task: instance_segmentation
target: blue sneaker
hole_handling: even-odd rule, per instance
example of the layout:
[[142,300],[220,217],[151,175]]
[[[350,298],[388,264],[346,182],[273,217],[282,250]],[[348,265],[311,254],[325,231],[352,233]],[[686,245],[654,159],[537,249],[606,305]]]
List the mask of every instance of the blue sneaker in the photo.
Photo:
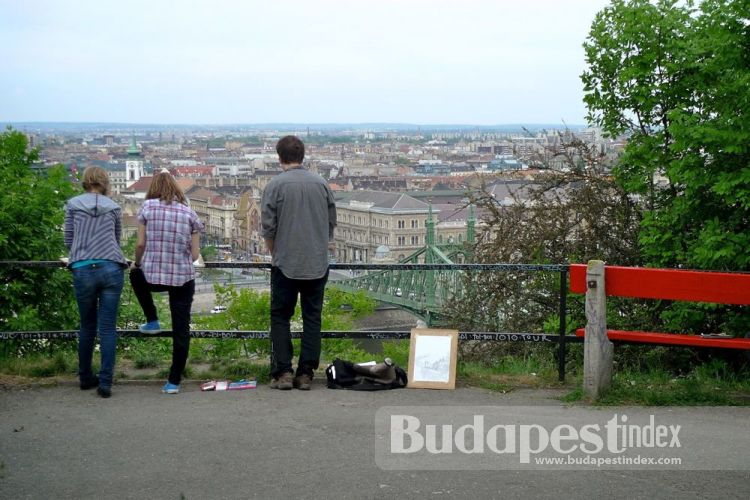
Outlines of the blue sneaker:
[[156,334],[161,333],[160,324],[158,320],[154,320],[139,326],[139,332],[146,334]]
[[162,388],[162,393],[165,394],[178,394],[180,389],[180,386],[167,382]]

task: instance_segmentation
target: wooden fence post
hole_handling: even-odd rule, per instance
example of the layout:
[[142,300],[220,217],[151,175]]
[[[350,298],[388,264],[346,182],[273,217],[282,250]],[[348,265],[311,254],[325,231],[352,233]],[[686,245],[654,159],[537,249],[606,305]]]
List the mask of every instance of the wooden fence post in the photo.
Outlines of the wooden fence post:
[[587,288],[585,300],[585,311],[587,322],[585,329],[584,352],[584,377],[583,388],[586,395],[592,399],[596,399],[611,383],[613,367],[613,345],[608,339],[606,329],[605,265],[603,261],[593,260],[588,262],[586,278]]

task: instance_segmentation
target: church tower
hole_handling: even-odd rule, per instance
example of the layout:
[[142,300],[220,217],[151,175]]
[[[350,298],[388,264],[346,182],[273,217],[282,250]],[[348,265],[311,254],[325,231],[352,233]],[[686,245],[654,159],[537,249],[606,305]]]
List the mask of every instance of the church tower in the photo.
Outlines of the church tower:
[[131,139],[131,144],[127,151],[126,170],[126,187],[129,187],[140,179],[144,174],[144,163],[139,151],[137,148],[134,135]]

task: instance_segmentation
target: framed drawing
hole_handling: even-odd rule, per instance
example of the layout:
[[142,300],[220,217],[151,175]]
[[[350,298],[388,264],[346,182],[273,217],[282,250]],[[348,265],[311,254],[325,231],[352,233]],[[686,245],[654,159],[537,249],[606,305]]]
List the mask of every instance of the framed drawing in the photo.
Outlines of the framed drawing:
[[426,329],[418,328],[411,331],[408,373],[409,380],[407,387],[414,388],[447,389],[454,389],[456,368],[458,334],[458,330]]

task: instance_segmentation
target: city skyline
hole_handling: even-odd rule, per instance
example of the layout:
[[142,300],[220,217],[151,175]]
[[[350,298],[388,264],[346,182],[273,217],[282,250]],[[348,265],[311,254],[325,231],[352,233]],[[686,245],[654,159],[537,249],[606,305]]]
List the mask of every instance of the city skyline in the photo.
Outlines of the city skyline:
[[329,0],[300,5],[293,2],[133,2],[78,2],[71,4],[51,2],[20,3],[0,0],[0,48],[9,77],[0,81],[0,123],[39,122],[149,124],[391,124],[481,126],[512,124],[585,124],[582,86],[579,77],[585,66],[582,45],[596,12],[609,3],[602,0],[578,0],[562,3],[534,0],[519,5],[484,1],[347,3]]
[[131,135],[137,132],[142,133],[180,129],[190,133],[197,133],[202,131],[254,134],[271,131],[280,132],[296,131],[305,132],[309,131],[321,134],[332,133],[390,132],[394,131],[409,132],[428,132],[439,133],[444,132],[467,133],[477,132],[516,133],[527,133],[542,130],[578,130],[591,127],[587,124],[581,123],[573,124],[531,123],[463,124],[437,123],[433,124],[415,123],[311,123],[307,122],[293,123],[141,123],[121,122],[74,122],[36,121],[9,121],[0,119],[0,127],[10,126],[23,129],[30,128],[48,132],[53,131],[63,131],[69,133],[115,133]]

